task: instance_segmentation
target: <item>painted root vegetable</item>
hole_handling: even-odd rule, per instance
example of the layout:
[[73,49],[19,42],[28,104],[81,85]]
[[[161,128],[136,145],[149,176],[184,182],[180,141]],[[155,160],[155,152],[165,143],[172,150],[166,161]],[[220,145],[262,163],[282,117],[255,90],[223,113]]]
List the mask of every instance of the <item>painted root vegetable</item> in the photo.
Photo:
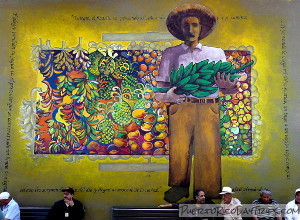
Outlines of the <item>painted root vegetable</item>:
[[[218,72],[230,74],[230,81],[240,77],[240,75],[234,75],[254,63],[254,61],[249,62],[243,65],[242,67],[235,69],[231,62],[226,62],[218,61],[216,64],[214,61],[210,62],[207,59],[198,63],[191,63],[185,67],[181,65],[178,70],[172,70],[170,77],[170,87],[177,87],[174,93],[179,94],[192,95],[196,97],[204,97],[209,95],[217,91],[219,87],[212,87],[215,83],[214,78]],[[153,87],[154,92],[167,92],[170,88],[159,88]]]

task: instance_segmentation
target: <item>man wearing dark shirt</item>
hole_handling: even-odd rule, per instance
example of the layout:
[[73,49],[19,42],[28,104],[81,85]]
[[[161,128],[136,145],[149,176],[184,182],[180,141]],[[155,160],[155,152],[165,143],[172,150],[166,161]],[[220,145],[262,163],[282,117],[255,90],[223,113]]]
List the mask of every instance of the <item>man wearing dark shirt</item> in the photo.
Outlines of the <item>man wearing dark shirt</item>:
[[64,199],[59,201],[55,202],[48,216],[48,220],[80,220],[84,219],[85,211],[83,206],[81,202],[73,198],[74,194],[74,192],[73,188],[69,187],[70,188],[63,189],[62,192],[64,192]]
[[[194,195],[194,199],[192,200],[188,200],[182,203],[176,203],[160,205],[157,207],[164,208],[179,208],[179,205],[182,204],[194,204],[197,208],[201,208],[200,207],[204,209],[207,208],[212,208],[208,206],[210,205],[208,204],[215,204],[212,200],[205,197],[205,193],[203,190],[199,189],[200,190],[195,190]],[[205,216],[199,217],[196,216],[192,217],[187,217],[183,219],[190,219],[194,218],[206,220],[204,219],[214,219],[213,217]]]

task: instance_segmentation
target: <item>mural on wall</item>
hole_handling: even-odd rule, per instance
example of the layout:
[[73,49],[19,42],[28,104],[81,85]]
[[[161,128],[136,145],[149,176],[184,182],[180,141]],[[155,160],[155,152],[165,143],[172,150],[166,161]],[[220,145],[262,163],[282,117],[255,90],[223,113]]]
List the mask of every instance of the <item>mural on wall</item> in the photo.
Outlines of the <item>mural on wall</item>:
[[[207,130],[214,136],[221,136],[221,142],[216,142],[215,146],[222,145],[222,155],[252,155],[252,148],[251,81],[251,55],[249,51],[229,50],[214,59],[208,58],[197,63],[193,62],[173,68],[171,74],[164,64],[160,66],[163,50],[96,50],[92,51],[80,49],[54,49],[40,50],[38,54],[38,68],[43,77],[42,83],[46,86],[46,90],[39,93],[39,101],[35,107],[36,115],[34,141],[34,154],[62,154],[85,155],[169,155],[169,123],[172,118],[167,118],[171,108],[178,108],[181,102],[173,102],[159,98],[175,86],[174,95],[200,98],[205,97],[219,97],[219,90],[216,86],[216,78],[220,81],[224,80],[221,92],[225,93],[220,100],[220,121],[215,126],[221,131]],[[198,41],[210,34],[216,21],[216,17],[203,6],[186,4],[171,12],[167,19],[167,26],[171,34],[177,38],[186,42]],[[177,23],[189,13],[193,14],[189,17],[206,22],[202,29],[193,28],[186,31],[184,27],[188,25],[190,21],[186,19],[187,25],[179,29]],[[227,92],[224,77],[220,77],[219,72],[229,74],[224,76],[232,81],[239,77],[238,89],[233,92]],[[169,86],[164,88],[160,86],[164,74],[170,75]]]
[[[167,48],[181,43],[169,35],[157,41],[147,36],[168,35],[165,20],[171,9],[185,2],[175,0],[162,5],[159,1],[151,1],[146,5],[134,0],[115,3],[115,8],[101,0],[91,4],[84,2],[53,2],[33,4],[19,2],[14,9],[7,9],[0,24],[5,24],[2,34],[4,46],[2,68],[2,127],[1,176],[3,189],[9,191],[22,206],[50,206],[59,196],[61,187],[72,186],[76,190],[76,196],[88,207],[87,218],[92,219],[100,215],[107,220],[110,215],[109,207],[130,205],[135,206],[156,206],[163,203],[164,194],[168,189],[170,151],[172,147],[169,117],[166,112],[177,104],[158,103],[156,98],[157,76],[151,59],[157,52],[156,63],[166,48],[155,47],[169,41]],[[296,10],[293,1],[275,4],[258,1],[247,2],[240,0],[234,2],[217,0],[200,2],[215,10],[218,24],[211,35],[203,40],[202,44],[223,48],[227,60],[237,68],[253,61],[252,65],[234,75],[240,75],[238,93],[232,95],[219,93],[221,151],[222,177],[222,186],[231,186],[242,203],[249,203],[256,197],[260,189],[268,187],[282,204],[291,199],[298,182],[297,168],[299,161],[297,126],[297,90],[294,86],[299,82],[295,62],[297,44],[294,44],[299,28],[295,21]],[[195,176],[191,176],[189,194],[197,187],[192,182]],[[134,108],[139,99],[145,101],[143,107]],[[78,46],[77,38],[84,35],[84,42]],[[190,89],[201,87],[194,84],[184,87]],[[157,138],[161,133],[168,136],[162,139]],[[106,48],[114,43],[116,47]],[[206,155],[205,161],[211,159]]]
[[[156,101],[153,90],[157,92],[155,76],[157,76],[162,52],[161,50],[95,50],[91,52],[84,50],[42,50],[39,54],[39,71],[44,77],[43,83],[47,86],[45,92],[39,89],[38,102],[36,107],[36,126],[34,154],[64,154],[111,155],[115,154],[124,155],[168,155],[169,149],[167,104]],[[220,125],[222,141],[222,155],[251,155],[252,151],[251,140],[252,136],[251,117],[251,67],[243,67],[236,76],[240,77],[239,92],[233,95],[222,95],[220,109],[221,118]],[[228,60],[236,70],[246,64],[250,65],[251,56],[250,52],[236,49],[224,51]],[[199,80],[214,79],[212,75],[200,76]],[[216,70],[209,72],[216,74]],[[27,119],[23,125],[28,124]]]

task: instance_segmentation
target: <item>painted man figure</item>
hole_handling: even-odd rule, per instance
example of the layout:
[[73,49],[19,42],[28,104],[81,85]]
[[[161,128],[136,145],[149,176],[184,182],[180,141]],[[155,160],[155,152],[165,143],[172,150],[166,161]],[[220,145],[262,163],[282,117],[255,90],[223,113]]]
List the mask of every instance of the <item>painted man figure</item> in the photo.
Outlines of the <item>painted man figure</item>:
[[[190,178],[192,159],[192,152],[194,152],[194,188],[203,188],[210,198],[218,198],[221,187],[221,159],[219,113],[219,90],[225,94],[233,94],[239,90],[236,86],[237,80],[229,81],[229,74],[225,78],[223,73],[218,73],[215,79],[215,86],[219,88],[216,92],[205,97],[197,98],[192,96],[178,95],[174,93],[175,87],[169,89],[167,93],[156,93],[156,100],[173,104],[169,107],[170,145],[169,184],[172,188],[165,193],[165,200],[169,202],[175,202],[184,197],[188,197],[189,193]],[[220,48],[209,47],[202,45],[199,41],[209,35],[212,31],[216,22],[216,18],[212,12],[204,6],[195,4],[185,4],[173,10],[169,15],[167,19],[167,27],[171,34],[185,42],[177,46],[168,48],[163,53],[159,71],[159,75],[156,79],[159,88],[165,88],[170,87],[170,74],[172,70],[177,70],[181,64],[185,67],[191,63],[198,63],[207,59],[211,62],[226,61],[224,51]]]

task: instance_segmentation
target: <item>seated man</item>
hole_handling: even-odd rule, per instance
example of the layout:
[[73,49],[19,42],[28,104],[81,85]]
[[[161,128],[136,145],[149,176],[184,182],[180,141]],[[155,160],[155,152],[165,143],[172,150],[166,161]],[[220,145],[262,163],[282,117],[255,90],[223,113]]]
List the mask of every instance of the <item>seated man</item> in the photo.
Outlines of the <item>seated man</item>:
[[74,192],[73,188],[69,187],[70,188],[63,189],[62,192],[64,192],[64,199],[59,201],[55,202],[48,216],[48,220],[80,220],[84,219],[85,211],[83,206],[81,202],[73,198],[74,194]]
[[[195,204],[199,206],[202,204],[216,204],[213,201],[205,197],[205,192],[202,190],[195,190],[194,195],[194,200],[188,200],[180,204]],[[174,207],[172,208],[177,208],[179,207],[179,203],[171,203],[173,204],[168,204],[160,205],[157,207],[165,208],[169,208]]]
[[222,192],[220,193],[218,193],[222,195],[222,200],[223,200],[220,205],[220,213],[224,215],[224,220],[240,220],[242,219],[241,215],[241,211],[242,207],[241,203],[237,198],[233,198],[232,194],[234,194],[234,193],[230,187],[223,187]]
[[[194,199],[192,200],[188,200],[182,203],[176,203],[160,205],[157,207],[166,208],[179,208],[179,205],[182,204],[195,204],[198,209],[200,207],[204,209],[206,208],[204,207],[208,208],[212,208],[208,206],[207,207],[204,205],[211,204],[215,204],[212,200],[205,197],[205,193],[204,191],[199,189],[200,190],[195,190],[194,195]],[[211,217],[203,215],[201,218],[200,218],[196,216],[194,216],[195,218],[197,217],[197,219],[213,219],[215,218]],[[188,217],[184,219],[190,219],[192,218]]]
[[[282,219],[280,215],[280,210],[277,201],[271,199],[271,191],[267,189],[262,189],[260,192],[260,198],[256,200],[252,201],[254,202],[252,203],[254,208],[258,208],[264,210],[263,212],[257,212],[257,215],[255,215],[252,217],[256,220],[260,220],[264,219],[275,220],[275,219],[280,220]],[[273,211],[276,210],[276,212]]]
[[300,188],[297,188],[295,192],[295,199],[291,201],[287,204],[285,209],[286,213],[286,219],[289,220],[299,220],[300,218]]
[[11,195],[7,192],[2,192],[0,195],[0,202],[2,203],[3,207],[2,209],[4,217],[4,220],[20,220],[20,209],[18,203],[14,201],[14,199],[9,196]]

